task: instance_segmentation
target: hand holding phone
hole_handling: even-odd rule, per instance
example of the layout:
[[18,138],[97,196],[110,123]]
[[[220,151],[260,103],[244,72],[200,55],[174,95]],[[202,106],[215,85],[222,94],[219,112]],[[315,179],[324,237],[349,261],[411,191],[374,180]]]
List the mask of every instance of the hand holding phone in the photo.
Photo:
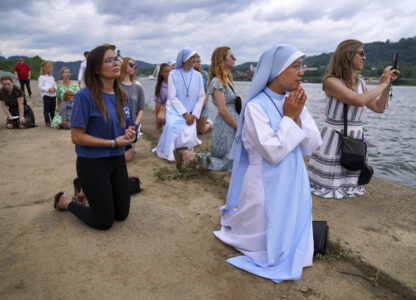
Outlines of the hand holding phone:
[[398,55],[398,53],[396,52],[394,52],[393,57],[392,69],[395,70],[397,69]]

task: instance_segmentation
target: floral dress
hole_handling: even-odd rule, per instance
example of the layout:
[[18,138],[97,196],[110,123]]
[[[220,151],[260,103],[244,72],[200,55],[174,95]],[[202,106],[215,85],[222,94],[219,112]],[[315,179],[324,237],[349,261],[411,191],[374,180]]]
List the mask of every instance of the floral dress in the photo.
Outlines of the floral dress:
[[[233,160],[228,157],[235,137],[236,130],[225,121],[219,113],[218,113],[215,119],[212,127],[211,162],[209,165],[209,169],[219,171],[231,171],[233,163]],[[208,88],[208,93],[211,97],[213,105],[218,106],[213,95],[215,89],[220,90],[224,93],[226,107],[234,119],[238,122],[239,120],[239,116],[236,110],[235,105],[236,94],[234,92],[232,88],[223,86],[217,77],[214,77],[211,82]]]

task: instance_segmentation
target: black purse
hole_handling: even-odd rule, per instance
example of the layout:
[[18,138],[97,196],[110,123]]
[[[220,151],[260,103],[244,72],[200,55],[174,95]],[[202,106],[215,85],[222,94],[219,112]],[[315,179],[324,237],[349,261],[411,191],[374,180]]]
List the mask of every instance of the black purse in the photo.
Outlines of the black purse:
[[349,170],[354,171],[362,170],[366,166],[365,161],[367,150],[367,146],[363,139],[359,139],[348,137],[347,132],[347,116],[348,108],[347,104],[344,104],[343,116],[344,118],[344,132],[342,136],[338,131],[339,136],[341,140],[341,152],[340,165]]
[[314,242],[314,255],[318,254],[325,255],[327,250],[329,228],[326,221],[312,221],[313,236]]
[[137,177],[130,177],[130,176],[128,177],[129,181],[130,191],[130,195],[137,194],[135,193],[140,193],[143,189],[141,187],[141,182],[139,178]]
[[235,96],[235,104],[234,102],[236,111],[237,112],[239,116],[240,115],[242,108],[242,102],[241,97],[236,95],[234,90],[230,82],[229,81],[229,85],[231,89]]

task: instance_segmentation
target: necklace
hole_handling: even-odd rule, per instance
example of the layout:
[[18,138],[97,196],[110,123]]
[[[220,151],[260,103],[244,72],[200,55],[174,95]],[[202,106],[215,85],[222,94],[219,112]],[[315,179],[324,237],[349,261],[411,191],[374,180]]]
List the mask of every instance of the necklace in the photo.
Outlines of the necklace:
[[191,77],[189,81],[188,86],[186,86],[185,78],[184,77],[182,72],[182,68],[180,71],[180,72],[182,76],[183,80],[186,90],[186,97],[190,96],[189,95],[189,89],[193,74],[193,72],[191,72]]

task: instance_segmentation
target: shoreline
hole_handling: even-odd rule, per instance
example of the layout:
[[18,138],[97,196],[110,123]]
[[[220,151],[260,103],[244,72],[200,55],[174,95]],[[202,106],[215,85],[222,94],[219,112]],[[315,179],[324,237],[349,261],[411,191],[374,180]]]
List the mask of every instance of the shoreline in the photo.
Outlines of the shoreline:
[[[323,199],[313,196],[313,220],[327,220],[329,227],[330,254],[321,259],[315,258],[313,267],[304,269],[301,280],[277,284],[242,271],[226,263],[226,259],[240,254],[217,240],[211,232],[219,228],[219,208],[224,204],[230,175],[224,172],[209,172],[199,177],[186,180],[162,180],[155,175],[155,170],[164,168],[170,174],[176,174],[176,166],[158,158],[150,151],[159,135],[154,132],[154,111],[146,109],[142,123],[143,137],[137,143],[133,161],[127,164],[129,175],[140,177],[144,191],[131,197],[131,213],[125,222],[116,222],[109,231],[98,231],[87,227],[69,212],[55,212],[52,206],[54,193],[62,190],[72,196],[72,180],[76,175],[74,146],[71,142],[70,131],[47,128],[43,125],[42,104],[37,87],[33,84],[34,97],[28,101],[35,114],[37,127],[24,130],[5,130],[4,112],[0,118],[0,169],[2,195],[0,203],[0,295],[2,299],[120,299],[305,299],[398,299],[416,297],[415,255],[416,251],[415,189],[375,177],[367,187],[367,195],[349,199]],[[211,140],[209,134],[201,137],[204,145]]]

